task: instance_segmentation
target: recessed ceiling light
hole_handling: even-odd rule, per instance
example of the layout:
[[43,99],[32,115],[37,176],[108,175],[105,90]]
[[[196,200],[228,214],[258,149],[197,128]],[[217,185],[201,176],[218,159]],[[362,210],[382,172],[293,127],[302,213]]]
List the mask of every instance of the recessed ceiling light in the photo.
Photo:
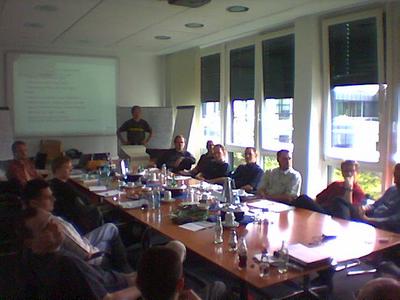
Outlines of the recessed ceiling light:
[[204,24],[193,22],[191,23],[189,23],[185,24],[185,27],[192,28],[200,28],[204,27]]
[[160,36],[156,36],[153,38],[160,40],[168,40],[172,38],[170,36],[162,35],[158,35]]
[[54,12],[58,10],[58,7],[57,7],[53,5],[48,4],[44,4],[42,5],[36,5],[34,8],[34,9],[45,12]]
[[227,11],[230,12],[238,13],[239,12],[245,12],[249,10],[249,8],[245,6],[235,5],[236,6],[231,6],[226,8]]
[[39,29],[39,28],[43,28],[45,26],[41,23],[35,22],[25,22],[24,25],[24,27]]

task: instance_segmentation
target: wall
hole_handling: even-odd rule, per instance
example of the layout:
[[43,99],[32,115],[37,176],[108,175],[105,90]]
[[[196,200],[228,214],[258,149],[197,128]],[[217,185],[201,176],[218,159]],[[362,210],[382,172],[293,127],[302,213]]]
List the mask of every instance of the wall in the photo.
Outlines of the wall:
[[[5,52],[10,51],[56,53],[95,56],[113,56],[118,58],[119,62],[119,82],[117,106],[131,106],[135,104],[143,106],[165,106],[165,58],[161,56],[142,54],[137,54],[126,51],[120,51],[112,50],[108,51],[100,50],[86,50],[88,51],[45,48],[0,48],[0,54],[3,58],[0,62],[0,68],[5,70]],[[111,152],[113,156],[117,154],[117,141],[116,136],[94,136],[72,137],[48,137],[51,139],[58,139],[62,141],[64,150],[72,148],[76,148],[85,153],[96,152]],[[8,99],[5,99],[6,75],[4,72],[0,72],[0,106],[8,106]],[[28,144],[30,150],[30,154],[34,155],[38,150],[40,138],[23,138]]]
[[171,106],[173,107],[187,105],[195,105],[195,113],[187,149],[198,158],[200,154],[200,142],[198,138],[201,133],[199,123],[200,125],[200,53],[199,48],[192,48],[187,50],[182,51],[166,56],[166,81],[167,85],[166,90],[166,100],[167,106]]

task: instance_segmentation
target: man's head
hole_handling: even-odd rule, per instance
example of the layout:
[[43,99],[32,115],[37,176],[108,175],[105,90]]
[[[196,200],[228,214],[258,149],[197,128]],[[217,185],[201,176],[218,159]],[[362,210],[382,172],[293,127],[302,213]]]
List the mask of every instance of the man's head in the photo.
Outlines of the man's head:
[[341,169],[342,175],[344,178],[349,177],[356,177],[357,174],[359,169],[359,165],[357,161],[351,160],[346,160],[341,163]]
[[54,198],[51,190],[48,183],[42,179],[34,179],[29,181],[28,181],[23,191],[23,198],[28,208],[29,207],[33,207],[42,209],[50,213],[54,208]]
[[185,138],[181,135],[177,135],[174,139],[175,150],[180,151],[178,152],[182,152],[184,150],[185,146]]
[[213,155],[216,160],[219,161],[223,161],[225,157],[225,147],[223,145],[219,144],[215,145],[214,146],[213,151]]
[[45,254],[53,252],[59,249],[65,237],[59,225],[49,212],[33,207],[25,209],[17,223],[17,233],[22,245],[27,248],[31,249],[34,253],[41,254]]
[[291,156],[288,150],[283,149],[277,152],[277,160],[279,164],[279,168],[284,171],[289,169],[291,166]]
[[141,107],[139,106],[133,106],[131,109],[131,113],[132,117],[134,120],[138,120],[141,119]]
[[28,149],[26,143],[22,141],[15,141],[12,145],[12,151],[15,159],[20,160],[24,160],[28,158]]
[[212,140],[208,140],[206,144],[206,148],[208,153],[212,153],[214,145],[213,141]]
[[51,167],[52,167],[52,169],[53,175],[57,178],[63,181],[65,181],[69,179],[72,169],[72,162],[70,158],[66,156],[60,156],[53,160]]
[[394,182],[397,187],[400,188],[400,163],[399,163],[395,165],[394,170]]
[[[146,300],[157,300],[162,299],[169,300],[174,298],[174,296],[182,290],[184,286],[183,271],[181,258],[177,252],[167,247],[156,246],[147,250],[143,255],[139,263],[137,273],[137,279],[136,281],[139,289]],[[162,272],[161,269],[166,270],[166,272]]]
[[248,164],[251,163],[256,163],[257,159],[257,153],[255,148],[253,147],[247,147],[245,150],[244,154],[246,163]]
[[357,297],[358,300],[376,300],[374,299],[387,300],[398,299],[400,294],[400,283],[396,280],[392,278],[377,278],[370,281],[360,289],[360,291]]

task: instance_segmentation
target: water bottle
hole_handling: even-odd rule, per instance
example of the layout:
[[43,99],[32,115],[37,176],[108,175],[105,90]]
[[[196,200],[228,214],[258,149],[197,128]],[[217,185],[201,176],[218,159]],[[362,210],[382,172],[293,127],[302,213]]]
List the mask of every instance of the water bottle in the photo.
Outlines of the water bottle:
[[278,262],[277,260],[278,266],[278,272],[281,274],[285,273],[288,271],[289,253],[284,241],[282,241],[282,244],[280,250],[278,250]]
[[219,244],[223,243],[223,228],[221,218],[221,216],[217,216],[217,222],[214,229],[215,229],[214,236],[214,244]]
[[238,266],[239,270],[241,270],[247,268],[247,246],[246,241],[244,237],[240,237],[239,239],[238,246],[238,252],[239,262]]
[[234,229],[232,229],[230,233],[228,245],[229,245],[229,252],[233,252],[237,251],[237,243],[238,243],[236,230]]
[[160,207],[161,197],[161,193],[159,188],[155,188],[153,191],[153,195],[154,207],[155,209],[159,209]]
[[268,258],[268,254],[266,249],[265,248],[262,252],[262,253],[259,265],[259,275],[260,277],[264,277],[268,275],[269,274],[270,266]]

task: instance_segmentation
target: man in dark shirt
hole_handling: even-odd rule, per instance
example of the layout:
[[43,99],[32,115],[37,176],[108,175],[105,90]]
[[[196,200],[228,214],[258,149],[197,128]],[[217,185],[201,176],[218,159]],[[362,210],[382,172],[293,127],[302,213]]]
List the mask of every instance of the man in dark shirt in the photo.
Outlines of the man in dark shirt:
[[103,224],[103,216],[98,207],[89,204],[87,199],[77,192],[74,186],[68,182],[72,169],[72,163],[70,158],[66,156],[61,156],[52,161],[52,170],[54,177],[53,179],[49,181],[50,187],[56,200],[54,204],[54,208],[53,213],[74,224],[82,233],[86,233]]
[[[141,119],[141,108],[138,106],[133,106],[131,110],[132,115],[132,119],[126,121],[122,125],[117,131],[117,136],[120,141],[125,145],[147,145],[152,136],[152,130],[148,123],[145,120]],[[124,139],[121,132],[127,132],[127,140]],[[146,132],[148,133],[148,137],[146,139]]]
[[193,157],[191,153],[185,150],[185,138],[181,135],[177,135],[174,140],[175,148],[167,150],[163,156],[160,163],[162,164],[165,163],[168,169],[172,169],[172,172],[176,173],[182,170],[187,170],[191,169],[191,167],[196,161],[194,157]]
[[245,159],[246,163],[239,166],[232,175],[233,180],[234,179],[236,188],[240,188],[248,192],[256,191],[259,182],[264,173],[262,169],[258,166],[256,162],[257,158],[257,153],[255,147],[247,147],[245,150]]
[[226,152],[224,146],[220,144],[216,144],[213,149],[213,159],[209,162],[204,170],[195,177],[201,180],[205,180],[210,183],[223,184],[228,176],[230,172],[230,168],[229,164],[225,162],[225,156]]

